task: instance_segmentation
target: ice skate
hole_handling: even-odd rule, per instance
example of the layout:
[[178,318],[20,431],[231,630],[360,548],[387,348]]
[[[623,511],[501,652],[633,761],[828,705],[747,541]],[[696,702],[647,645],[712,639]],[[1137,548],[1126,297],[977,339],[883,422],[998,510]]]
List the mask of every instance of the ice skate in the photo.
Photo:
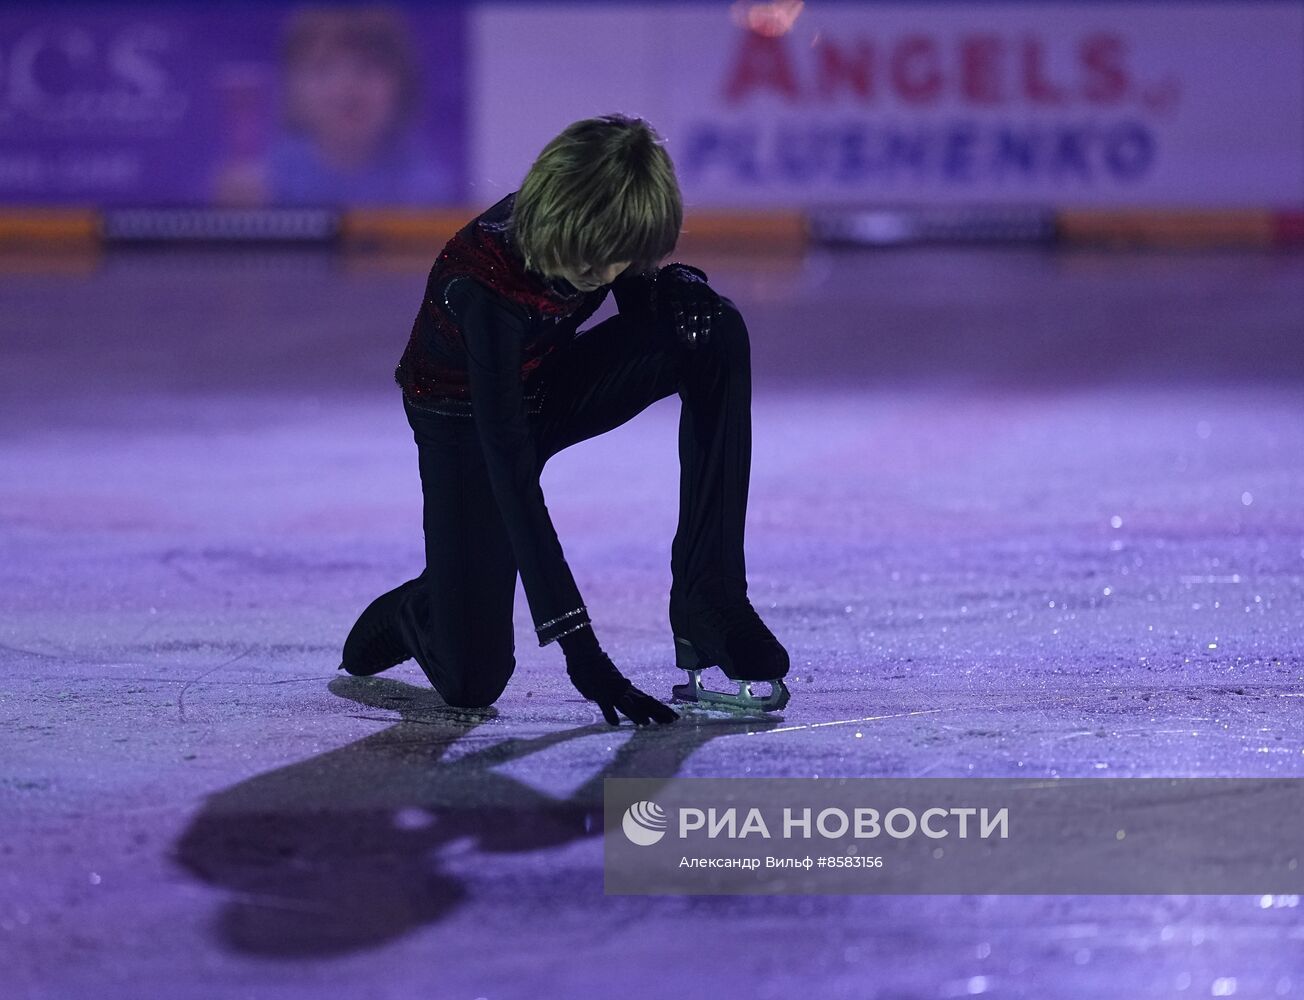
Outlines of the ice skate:
[[[783,680],[789,669],[789,656],[747,600],[743,599],[721,606],[698,606],[684,612],[677,607],[673,616],[675,639],[676,665],[689,672],[689,682],[672,687],[672,700],[748,712],[772,712],[782,710],[791,695]],[[702,682],[702,671],[716,665],[738,686],[736,692],[721,691],[706,687]],[[759,695],[751,689],[755,683],[769,683],[769,694]]]
[[340,669],[354,676],[369,676],[379,673],[412,657],[402,641],[397,628],[397,613],[401,602],[410,590],[421,585],[422,579],[418,577],[376,598],[361,614],[344,642]]

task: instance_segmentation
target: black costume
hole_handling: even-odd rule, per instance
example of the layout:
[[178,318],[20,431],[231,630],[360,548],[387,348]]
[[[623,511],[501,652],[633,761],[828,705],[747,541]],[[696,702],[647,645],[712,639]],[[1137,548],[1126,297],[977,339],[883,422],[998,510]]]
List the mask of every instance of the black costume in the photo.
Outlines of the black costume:
[[515,668],[512,620],[516,576],[519,571],[541,646],[591,625],[548,513],[538,478],[548,458],[570,445],[615,428],[656,401],[677,392],[682,400],[679,440],[681,469],[679,521],[671,552],[671,623],[678,635],[685,602],[745,602],[747,588],[743,547],[751,452],[749,340],[741,315],[726,298],[709,344],[691,350],[676,339],[672,326],[653,307],[654,277],[646,274],[623,274],[611,287],[620,313],[580,333],[578,327],[604,303],[608,286],[586,293],[526,271],[507,227],[514,195],[509,195],[458,232],[435,261],[408,345],[395,374],[418,449],[423,494],[426,571],[383,597],[397,622],[392,660],[414,657],[449,705],[486,706],[498,698]]

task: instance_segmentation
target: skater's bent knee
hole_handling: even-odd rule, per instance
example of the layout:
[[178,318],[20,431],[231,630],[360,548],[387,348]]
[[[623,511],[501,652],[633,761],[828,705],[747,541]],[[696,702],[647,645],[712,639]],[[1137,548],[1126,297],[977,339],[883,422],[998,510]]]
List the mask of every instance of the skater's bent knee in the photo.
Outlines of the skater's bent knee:
[[460,708],[484,708],[493,704],[501,696],[512,673],[515,665],[514,660],[507,664],[495,664],[496,669],[489,669],[487,664],[476,664],[476,675],[463,678],[456,682],[445,683],[440,691],[441,696],[449,706]]

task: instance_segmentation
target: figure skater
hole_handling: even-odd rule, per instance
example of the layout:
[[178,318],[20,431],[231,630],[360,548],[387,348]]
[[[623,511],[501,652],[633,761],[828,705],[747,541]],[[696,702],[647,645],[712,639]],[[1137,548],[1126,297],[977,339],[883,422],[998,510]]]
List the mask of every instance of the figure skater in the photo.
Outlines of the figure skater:
[[[520,575],[540,645],[560,644],[571,683],[615,726],[621,713],[637,724],[673,722],[678,713],[627,680],[600,645],[545,505],[539,477],[546,460],[568,446],[609,431],[669,394],[679,394],[679,519],[671,550],[670,622],[678,666],[690,672],[690,683],[674,687],[675,698],[749,710],[776,711],[787,702],[788,654],[748,601],[744,554],[744,529],[750,470],[750,349],[747,329],[735,305],[712,290],[703,271],[680,263],[657,266],[674,250],[682,223],[682,204],[674,169],[660,136],[644,120],[616,114],[574,122],[544,148],[519,187],[457,232],[434,261],[417,317],[395,375],[416,443],[424,501],[425,571],[369,604],[345,640],[341,670],[370,676],[413,657],[449,706],[484,707],[498,699],[515,669],[513,615],[516,576]],[[716,664],[740,686],[736,693],[703,688],[699,673]],[[578,331],[611,291],[619,313],[582,332]],[[753,695],[751,681],[769,681],[769,695]]]

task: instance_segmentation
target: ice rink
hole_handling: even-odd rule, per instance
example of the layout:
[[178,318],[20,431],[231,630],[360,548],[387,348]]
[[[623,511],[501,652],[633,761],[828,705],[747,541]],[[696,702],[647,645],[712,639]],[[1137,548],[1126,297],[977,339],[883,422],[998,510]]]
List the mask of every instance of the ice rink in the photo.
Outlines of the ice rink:
[[[287,252],[120,251],[97,261],[9,262],[0,293],[0,947],[6,998],[278,997],[282,998],[790,997],[913,1000],[954,997],[1304,997],[1304,913],[1296,896],[604,896],[602,874],[602,779],[609,777],[1304,776],[1304,257],[1298,254],[934,249],[701,262],[749,321],[756,377],[748,561],[751,598],[792,654],[792,701],[781,717],[759,722],[696,713],[663,730],[612,729],[570,687],[558,649],[537,647],[522,593],[517,596],[517,673],[495,708],[477,715],[445,709],[414,662],[367,680],[337,672],[342,638],[368,600],[421,570],[420,492],[414,445],[391,376],[421,296],[427,263]],[[678,681],[665,612],[677,485],[674,397],[607,435],[557,455],[543,474],[549,509],[604,646],[640,687],[664,697]]]

